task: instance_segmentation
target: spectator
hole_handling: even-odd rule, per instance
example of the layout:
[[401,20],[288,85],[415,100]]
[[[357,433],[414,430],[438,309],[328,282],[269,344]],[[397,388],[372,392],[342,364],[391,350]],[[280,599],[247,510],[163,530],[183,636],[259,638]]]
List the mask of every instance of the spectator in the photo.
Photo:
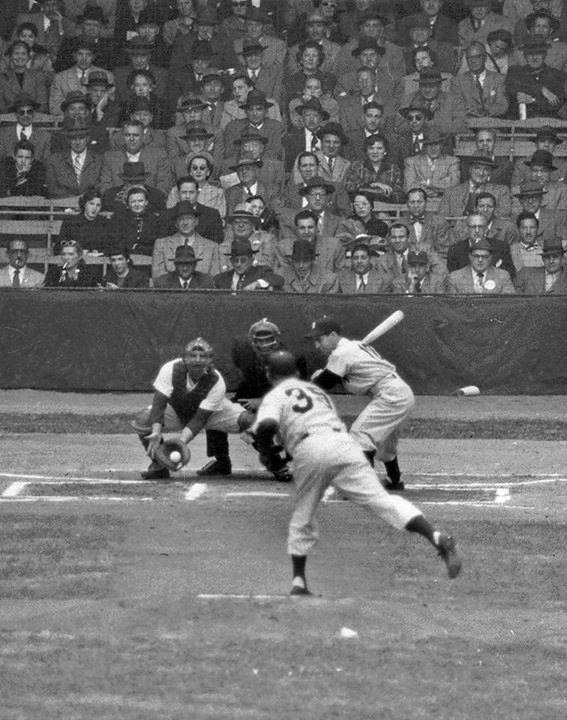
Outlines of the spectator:
[[263,184],[259,179],[259,171],[263,164],[262,160],[249,157],[243,156],[233,165],[228,169],[236,172],[239,180],[238,184],[231,186],[225,193],[228,211],[230,215],[236,206],[249,200],[252,196],[261,195],[271,208],[278,202],[278,189]]
[[203,100],[207,105],[210,124],[215,133],[219,132],[221,128],[221,122],[224,112],[224,100],[227,94],[224,81],[219,71],[215,71],[207,73],[203,76],[201,86],[201,96]]
[[489,33],[487,37],[488,52],[487,57],[487,69],[501,73],[505,78],[509,68],[513,63],[513,41],[511,33],[504,29],[498,29]]
[[178,180],[174,189],[176,194],[170,193],[168,200],[168,209],[162,214],[161,219],[162,226],[167,228],[167,234],[175,233],[176,211],[175,207],[180,201],[189,202],[197,211],[198,223],[195,231],[205,238],[219,244],[223,242],[224,234],[222,219],[218,211],[214,208],[205,205],[199,202],[199,185],[196,179],[188,174]]
[[[232,94],[232,98],[225,102],[223,106],[223,110],[220,122],[220,129],[223,131],[232,120],[241,120],[246,119],[246,112],[244,109],[248,95],[254,86],[249,77],[241,72],[238,72],[230,77]],[[279,106],[275,99],[268,98],[270,105],[267,110],[266,118],[273,120],[281,121],[281,115]]]
[[363,293],[374,294],[387,292],[387,282],[384,275],[376,270],[372,267],[371,252],[369,245],[363,242],[357,241],[352,248],[350,267],[341,269],[338,275],[338,279],[340,287],[340,292],[347,294]]
[[[288,209],[296,211],[308,206],[308,198],[302,191],[310,180],[319,176],[319,159],[314,152],[304,151],[297,156],[297,182],[293,172],[290,176],[283,195],[284,213]],[[336,188],[329,183],[329,187],[333,187],[333,192],[328,198],[327,206],[333,214],[347,214],[351,208],[349,198],[344,188]]]
[[153,284],[154,288],[159,289],[196,290],[194,289],[208,289],[213,288],[213,279],[210,275],[196,270],[197,263],[202,259],[195,256],[195,252],[192,246],[181,245],[175,248],[175,254],[172,260],[175,270],[159,276],[154,279]]
[[407,39],[401,38],[401,44],[405,46],[403,53],[406,72],[411,73],[414,67],[413,54],[417,49],[424,49],[433,53],[435,57],[435,66],[443,73],[454,74],[456,66],[456,55],[454,47],[448,39],[442,36],[434,39],[432,35],[432,29],[428,19],[423,16],[413,16],[407,23]]
[[424,134],[423,141],[423,153],[406,158],[404,168],[405,179],[404,184],[406,189],[418,187],[424,190],[428,198],[435,198],[442,197],[451,188],[458,186],[460,178],[460,168],[459,159],[451,155],[442,155],[442,149],[443,143],[446,138],[437,128],[431,127]]
[[376,268],[383,278],[386,284],[391,284],[394,280],[407,275],[408,269],[407,258],[409,250],[409,228],[401,222],[394,222],[390,228],[388,243],[388,247],[385,253],[379,257],[376,263]]
[[[402,49],[389,40],[386,36],[391,36],[390,29],[386,30],[386,21],[382,15],[386,12],[386,5],[382,5],[379,12],[375,7],[371,7],[372,3],[366,2],[366,8],[362,9],[361,0],[357,0],[357,10],[356,14],[344,13],[341,22],[342,31],[346,37],[354,38],[343,45],[340,51],[337,62],[337,76],[356,69],[356,56],[352,53],[355,49],[360,48],[360,41],[368,39],[372,40],[380,46],[384,51],[381,63],[386,76],[394,80],[398,79],[403,72],[404,59]],[[350,19],[354,21],[350,26],[352,30],[348,31]]]
[[[496,129],[490,128],[479,128],[475,130],[475,138],[476,154],[490,158],[493,163],[490,174],[492,184],[510,186],[512,179],[513,165],[509,157],[504,155],[496,156]],[[461,181],[464,182],[470,178],[469,159],[463,158],[461,162]]]
[[192,32],[195,28],[195,21],[197,17],[197,13],[194,7],[193,0],[177,0],[176,5],[177,15],[164,23],[162,30],[163,41],[170,46],[179,41]]
[[516,217],[516,223],[518,230],[518,240],[510,245],[510,252],[516,271],[520,270],[524,267],[542,267],[543,265],[541,253],[542,247],[538,241],[539,220],[532,212],[523,211]]
[[486,69],[487,52],[483,44],[479,42],[473,42],[467,48],[465,54],[469,70],[457,75],[454,81],[452,92],[460,94],[463,98],[466,114],[470,117],[503,117],[508,110],[508,102],[504,78],[500,73]]
[[[273,206],[279,206],[282,193],[285,175],[283,162],[270,157],[265,157],[265,148],[267,144],[267,138],[255,130],[245,130],[237,142],[240,152],[240,156],[254,160],[258,160],[262,163],[258,167],[258,181],[265,189],[267,202]],[[236,157],[225,161],[224,167],[228,169],[237,162]]]
[[[16,39],[25,42],[28,46],[30,53],[30,57],[28,65],[30,69],[40,70],[44,72],[48,78],[52,76],[53,70],[52,58],[50,53],[47,48],[38,43],[38,27],[32,22],[26,22],[17,26],[16,31]],[[3,59],[0,63],[2,71],[7,68],[8,62],[6,57],[6,63]]]
[[219,246],[215,243],[203,237],[196,232],[198,221],[198,212],[190,202],[182,201],[176,207],[176,232],[172,235],[156,239],[154,246],[152,261],[152,276],[154,280],[161,275],[175,270],[172,257],[179,244],[194,248],[195,256],[201,258],[203,273],[213,276],[219,273],[221,269]]
[[408,104],[400,109],[399,114],[404,122],[400,123],[394,116],[388,119],[388,133],[391,138],[392,152],[393,156],[402,162],[408,157],[420,154],[423,150],[423,141],[432,116],[421,100],[411,100]]
[[228,225],[224,245],[229,248],[234,241],[249,243],[254,253],[253,265],[267,266],[273,269],[282,264],[282,258],[277,255],[278,249],[273,235],[260,229],[260,220],[252,211],[251,206],[253,202],[237,205],[232,213],[227,217]]
[[[557,135],[557,131],[549,125],[536,129],[536,135],[529,138],[535,145],[535,150],[544,150],[554,154],[558,146],[562,144],[563,140]],[[517,188],[524,181],[531,180],[531,170],[522,159],[518,159],[515,163],[511,181],[512,188]],[[553,162],[557,169],[551,172],[550,181],[555,182],[563,182],[567,176],[567,160],[554,155]]]
[[120,184],[120,176],[125,162],[142,162],[148,175],[148,184],[167,195],[174,182],[168,158],[164,149],[144,147],[144,129],[141,122],[129,120],[123,123],[122,130],[124,142],[124,150],[107,151],[104,155],[100,180],[100,184],[103,191],[116,186]]
[[92,70],[89,74],[86,86],[87,94],[90,101],[92,123],[107,130],[115,127],[119,124],[120,112],[120,107],[117,101],[113,99],[113,84],[109,79],[107,71]]
[[160,129],[167,128],[169,124],[169,113],[164,106],[164,102],[161,95],[158,94],[155,77],[153,72],[145,70],[134,70],[128,77],[128,94],[121,106],[121,121],[126,121],[129,117],[129,109],[133,101],[139,98],[142,98],[148,101],[152,113],[154,126]]
[[105,68],[94,65],[94,51],[90,39],[80,38],[75,38],[73,54],[74,64],[68,69],[57,73],[52,82],[49,95],[49,110],[51,114],[56,115],[67,95],[72,92],[81,92],[86,93],[87,84],[90,73],[94,71],[99,73],[106,72],[110,83],[114,80],[112,73]]
[[[457,27],[452,20],[442,13],[443,5],[443,0],[419,0],[421,10],[417,17],[427,21],[429,25],[432,38],[438,41],[443,41],[449,43],[454,46],[458,45],[458,36]],[[416,21],[416,16],[411,15],[402,20],[399,27],[400,33],[399,37],[402,43],[407,42],[408,30]]]
[[118,174],[120,184],[110,188],[103,193],[103,210],[114,213],[125,209],[127,194],[130,188],[136,186],[143,186],[147,192],[149,205],[148,208],[154,213],[159,212],[165,209],[165,196],[162,192],[148,184],[149,174],[146,170],[143,162],[125,162],[122,168],[122,172]]
[[341,292],[337,275],[326,270],[316,261],[317,255],[314,244],[307,240],[299,239],[294,242],[291,255],[289,259],[289,264],[281,268],[284,281],[283,291],[289,292],[313,294],[336,293]]
[[148,192],[144,186],[133,186],[126,193],[126,208],[115,212],[110,221],[109,230],[113,243],[120,243],[126,246],[131,254],[142,255],[148,257],[152,256],[155,242],[161,233],[161,224],[157,215],[150,208]]
[[273,104],[266,99],[265,93],[254,89],[249,92],[243,108],[246,114],[246,119],[238,120],[233,120],[225,127],[222,137],[223,157],[229,157],[237,152],[237,142],[245,130],[251,130],[259,132],[268,139],[265,151],[266,156],[278,159],[282,158],[282,140],[284,132],[283,123],[267,118],[267,111]]
[[44,287],[71,288],[90,288],[100,286],[101,276],[100,266],[87,265],[83,258],[82,246],[76,240],[68,240],[60,244],[61,265],[50,265],[47,272]]
[[37,40],[40,45],[46,48],[52,58],[56,57],[60,45],[64,37],[68,37],[74,35],[73,23],[61,14],[59,8],[59,0],[38,0],[39,8],[34,8],[29,12],[21,13],[17,15],[15,26],[17,28],[23,23],[32,23],[36,26],[37,32]]
[[0,158],[11,157],[15,145],[19,140],[26,140],[34,146],[34,158],[42,163],[48,156],[50,143],[50,132],[34,126],[35,112],[38,106],[33,98],[22,93],[15,98],[13,105],[9,108],[10,112],[14,112],[16,116],[16,122],[0,126]]
[[92,187],[85,191],[79,199],[79,214],[66,217],[62,223],[59,235],[58,242],[55,247],[55,252],[59,252],[61,243],[75,240],[80,242],[87,253],[106,254],[110,246],[109,223],[107,218],[100,214],[102,207],[102,194],[98,188]]
[[559,238],[554,241],[550,240],[545,241],[541,255],[544,267],[524,267],[520,269],[515,281],[516,290],[521,294],[528,295],[544,294],[549,295],[567,295],[567,271],[565,270],[563,258],[565,252]]
[[276,233],[279,229],[279,224],[276,215],[266,204],[264,199],[261,195],[257,195],[251,197],[247,204],[251,212],[258,221],[258,232]]
[[451,240],[449,226],[446,220],[438,213],[426,211],[427,196],[423,188],[409,188],[406,199],[409,216],[406,221],[409,232],[409,245],[417,251],[426,251],[431,259],[433,252],[446,260]]
[[111,267],[107,271],[104,280],[104,287],[111,290],[137,288],[148,288],[148,277],[146,273],[139,269],[132,267],[130,257],[128,246],[116,243],[108,249],[108,255]]
[[321,46],[316,42],[312,40],[308,40],[299,44],[296,56],[296,60],[298,69],[290,74],[286,74],[284,81],[284,89],[286,97],[296,97],[301,95],[307,79],[314,76],[319,78],[323,86],[332,94],[335,88],[336,82],[336,76],[331,73],[323,71],[322,68],[325,58],[325,53]]
[[343,122],[343,126],[347,132],[348,142],[348,146],[345,152],[345,156],[352,161],[364,159],[365,153],[365,148],[364,143],[367,138],[373,135],[384,133],[384,120],[383,105],[375,100],[362,105],[362,123],[360,123],[358,118],[356,127],[348,131],[349,124],[347,120]]
[[314,106],[325,112],[330,120],[334,122],[339,122],[339,107],[337,102],[327,91],[323,85],[322,78],[316,75],[314,75],[305,79],[304,87],[301,96],[295,97],[289,101],[288,108],[288,114],[292,127],[303,131],[304,125],[301,115],[303,111],[297,108],[304,107],[313,99],[317,100],[319,104]]
[[29,252],[27,242],[23,239],[13,238],[8,241],[7,246],[8,264],[0,269],[0,287],[27,288],[40,287],[44,281],[44,275],[28,266]]
[[116,67],[114,71],[114,79],[116,87],[117,100],[122,103],[126,102],[131,94],[132,75],[141,71],[147,73],[146,77],[151,80],[152,90],[157,97],[164,98],[168,79],[167,71],[152,61],[153,46],[139,37],[132,37],[126,45],[125,49],[129,60],[128,64]]
[[[88,4],[84,8],[83,13],[77,18],[77,22],[79,31],[78,36],[81,42],[87,42],[92,49],[99,67],[110,69],[114,66],[116,53],[113,38],[102,36],[102,31],[107,22],[105,18],[103,8]],[[55,69],[57,73],[67,70],[72,67],[75,61],[74,55],[76,50],[77,37],[65,36],[60,46],[55,63]]]
[[519,190],[514,196],[519,200],[521,211],[529,212],[534,214],[538,220],[539,224],[538,229],[538,241],[542,246],[545,239],[552,240],[563,235],[566,222],[567,222],[565,211],[555,213],[542,206],[545,192],[540,183],[529,180],[521,183]]
[[503,29],[511,33],[513,29],[513,24],[507,17],[493,12],[494,4],[491,0],[467,0],[470,14],[458,24],[459,43],[464,46],[469,47],[471,43],[476,42],[485,45],[490,33]]
[[280,290],[284,282],[282,277],[274,273],[268,265],[254,264],[254,251],[249,241],[245,239],[236,239],[231,243],[230,252],[224,254],[229,257],[232,268],[216,275],[213,279],[215,289],[224,289],[252,291],[267,290]]
[[495,196],[500,217],[509,217],[511,213],[511,201],[509,187],[502,185],[497,185],[490,183],[490,175],[493,165],[491,158],[475,152],[469,163],[470,179],[446,190],[439,205],[439,214],[445,217],[461,217],[469,214],[474,211],[478,195],[483,192],[488,192]]
[[[323,9],[309,13],[302,24],[305,31],[305,36],[304,41],[308,42],[315,43],[321,47],[324,57],[320,67],[321,72],[336,75],[337,69],[337,61],[340,50],[340,45],[331,40],[328,35],[330,22],[323,14]],[[293,45],[289,50],[287,61],[287,71],[291,74],[298,72],[300,70],[301,50],[302,43]]]
[[213,51],[210,41],[200,40],[194,42],[191,50],[192,64],[188,67],[179,68],[175,70],[171,69],[167,85],[166,104],[168,111],[172,113],[179,108],[179,99],[185,95],[196,96],[200,94],[204,77],[218,71],[213,64]]
[[198,125],[191,126],[187,125],[176,125],[168,129],[166,140],[168,155],[173,166],[177,177],[187,174],[188,169],[187,164],[188,157],[201,152],[211,152],[212,148],[211,141],[214,137],[214,134],[208,131],[204,126]]
[[446,272],[441,275],[435,274],[431,270],[427,252],[423,250],[419,251],[409,250],[407,256],[407,263],[408,271],[406,275],[402,275],[392,280],[390,286],[391,292],[399,294],[415,295],[422,294],[444,294],[447,290],[446,285],[447,277]]
[[298,154],[305,152],[315,152],[321,149],[321,140],[319,131],[323,123],[329,119],[329,114],[322,106],[320,101],[315,97],[297,106],[295,110],[301,119],[301,128],[291,128],[284,139],[284,145],[286,165],[286,171],[291,171],[296,165]]
[[[542,202],[542,207],[553,212],[561,212],[565,213],[567,210],[567,186],[562,182],[554,182],[550,180],[552,172],[558,169],[553,163],[553,157],[550,152],[543,150],[536,150],[530,160],[525,161],[525,165],[530,168],[531,177],[529,179],[540,184],[544,192],[544,196]],[[519,202],[515,201],[513,205],[513,212],[520,212]]]
[[[199,202],[204,205],[217,210],[221,218],[225,218],[227,209],[225,195],[222,189],[214,185],[209,181],[214,169],[214,164],[213,157],[207,152],[198,152],[187,156],[187,174],[191,175],[197,182],[199,187]],[[167,202],[169,208],[177,203],[175,186],[170,193]],[[182,168],[178,168],[179,173]]]
[[365,154],[363,160],[356,160],[352,162],[347,174],[345,184],[346,189],[351,195],[359,190],[371,190],[375,199],[384,202],[399,203],[404,201],[404,193],[402,187],[402,174],[400,168],[391,160],[386,138],[380,134],[375,134],[366,137],[364,141]]
[[49,197],[54,198],[78,196],[97,184],[101,175],[102,159],[101,155],[92,151],[88,146],[88,141],[90,130],[90,123],[79,120],[74,121],[67,117],[61,126],[70,144],[70,149],[55,153],[50,155],[46,164],[46,179]]
[[29,69],[28,65],[30,61],[30,51],[28,45],[21,41],[14,41],[6,51],[8,59],[8,66],[0,75],[0,113],[6,113],[13,104],[17,96],[24,93],[33,99],[37,108],[43,112],[48,112],[48,103],[47,76],[43,71],[35,69]]
[[348,139],[343,129],[340,124],[329,122],[318,129],[317,133],[321,141],[321,149],[314,151],[319,160],[319,172],[321,177],[325,180],[337,186],[344,186],[351,164],[343,155],[343,148],[348,143]]
[[34,146],[26,140],[21,140],[15,144],[12,157],[1,159],[0,164],[0,197],[17,196],[46,196],[45,169],[43,163],[34,159]]
[[[92,122],[92,108],[89,96],[81,91],[72,91],[66,95],[60,109],[63,114],[63,125],[67,121],[81,122],[90,127],[86,146],[93,152],[100,154],[104,153],[108,147],[108,134],[105,128]],[[69,137],[62,129],[51,133],[51,139],[50,148],[52,153],[62,152],[70,149]]]
[[[161,150],[166,150],[166,137],[164,131],[154,127],[154,119],[156,115],[156,105],[149,98],[136,96],[131,100],[125,110],[126,120],[141,123],[143,134],[143,147]],[[111,145],[111,149],[116,150],[125,150],[124,134],[121,132],[112,133]]]
[[469,264],[471,251],[481,242],[486,241],[490,247],[491,261],[496,268],[502,268],[513,280],[515,276],[515,268],[511,258],[509,246],[502,241],[487,236],[488,222],[486,216],[480,213],[476,213],[468,216],[466,221],[468,230],[467,237],[454,243],[449,249],[447,260],[447,268],[450,273],[463,268]]
[[[357,45],[352,51],[352,56],[358,60],[358,66],[351,71],[339,75],[335,92],[340,95],[344,93],[351,94],[360,93],[365,96],[372,95],[377,96],[368,99],[380,99],[390,110],[393,106],[392,101],[394,93],[395,82],[384,65],[383,60],[385,49],[375,38],[360,37]],[[365,83],[360,82],[360,70],[367,70],[367,79]],[[399,68],[395,75],[396,82],[399,76]]]
[[246,35],[246,18],[248,10],[251,5],[250,0],[231,0],[230,5],[230,12],[232,13],[221,22],[221,28],[228,37],[233,46],[236,40],[242,40]]
[[[419,90],[419,79],[421,71],[427,68],[438,68],[437,57],[431,47],[427,46],[417,46],[411,50],[411,54],[412,62],[410,71],[397,82],[394,93],[399,103],[404,97],[413,97]],[[451,91],[451,83],[455,78],[450,72],[441,72],[443,80],[441,87],[442,91],[447,92]]]
[[339,109],[339,117],[346,130],[351,130],[364,125],[363,110],[364,106],[370,103],[375,102],[382,106],[384,114],[388,117],[392,115],[397,107],[397,100],[395,96],[394,86],[385,88],[378,78],[374,70],[366,67],[360,67],[356,72],[357,81],[355,89],[348,94],[341,94],[338,99]]
[[453,134],[464,131],[466,127],[465,116],[465,105],[461,95],[442,91],[443,78],[440,71],[434,68],[426,68],[420,73],[419,92],[412,98],[406,98],[401,104],[406,107],[411,102],[417,102],[423,105],[431,114],[433,122],[443,134]]
[[[565,23],[561,28],[562,23],[546,8],[541,6],[533,5],[534,11],[529,14],[523,22],[519,21],[516,27],[515,35],[518,46],[533,39],[545,42],[548,46],[548,52],[545,63],[550,67],[565,71],[567,61],[567,45],[565,41]],[[560,37],[560,28],[563,32],[563,37]]]
[[460,269],[450,272],[447,282],[447,290],[449,294],[515,294],[515,290],[508,272],[492,265],[493,256],[492,245],[487,239],[482,239],[470,247],[468,264]]
[[[355,193],[353,197],[352,208],[353,212],[347,220],[353,224],[350,234],[351,238],[362,233],[368,236],[368,241],[374,251],[381,252],[384,250],[385,238],[387,237],[389,229],[387,223],[380,219],[373,210],[374,194],[370,192],[361,190]],[[340,234],[341,230],[339,229],[336,234]]]
[[263,58],[264,52],[264,47],[258,40],[245,40],[242,47],[243,71],[253,83],[255,89],[264,93],[268,97],[280,98],[282,93],[282,64],[270,65],[265,63]]

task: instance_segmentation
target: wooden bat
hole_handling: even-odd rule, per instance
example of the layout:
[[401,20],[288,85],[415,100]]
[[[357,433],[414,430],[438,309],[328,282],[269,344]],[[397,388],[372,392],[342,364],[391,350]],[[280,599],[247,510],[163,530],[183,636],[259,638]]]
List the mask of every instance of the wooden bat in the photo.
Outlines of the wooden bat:
[[370,345],[372,342],[386,333],[398,324],[404,319],[404,313],[400,310],[396,310],[371,331],[361,340],[361,344],[366,345]]

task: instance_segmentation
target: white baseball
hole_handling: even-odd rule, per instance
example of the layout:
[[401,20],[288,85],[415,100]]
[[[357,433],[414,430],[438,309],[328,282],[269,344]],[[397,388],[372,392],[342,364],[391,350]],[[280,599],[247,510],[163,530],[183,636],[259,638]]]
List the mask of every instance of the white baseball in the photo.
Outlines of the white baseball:
[[171,462],[176,463],[180,462],[182,458],[181,453],[178,451],[172,451],[170,454],[170,458]]

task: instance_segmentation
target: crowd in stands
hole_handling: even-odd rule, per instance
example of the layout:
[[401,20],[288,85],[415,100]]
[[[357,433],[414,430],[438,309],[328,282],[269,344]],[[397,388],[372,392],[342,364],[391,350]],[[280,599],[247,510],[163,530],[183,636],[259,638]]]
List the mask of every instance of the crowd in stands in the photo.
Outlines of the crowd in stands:
[[[567,161],[557,152],[567,137],[567,8],[561,0],[147,0],[11,0],[0,19],[0,206],[13,198],[79,199],[77,210],[66,215],[43,274],[30,260],[30,247],[23,234],[6,238],[7,265],[0,270],[0,286],[195,289],[324,293],[566,294]],[[499,153],[499,136],[516,121],[528,122],[543,117],[530,137],[529,157]],[[466,155],[457,153],[457,135],[474,132],[474,149]]]

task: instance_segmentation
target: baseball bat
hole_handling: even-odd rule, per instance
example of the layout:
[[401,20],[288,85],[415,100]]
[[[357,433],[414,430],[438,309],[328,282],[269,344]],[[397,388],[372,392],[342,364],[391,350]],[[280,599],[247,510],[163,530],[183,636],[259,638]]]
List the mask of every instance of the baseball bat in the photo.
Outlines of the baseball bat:
[[404,313],[400,310],[396,310],[371,331],[361,340],[361,344],[366,345],[370,345],[372,342],[386,333],[398,324],[404,319]]

